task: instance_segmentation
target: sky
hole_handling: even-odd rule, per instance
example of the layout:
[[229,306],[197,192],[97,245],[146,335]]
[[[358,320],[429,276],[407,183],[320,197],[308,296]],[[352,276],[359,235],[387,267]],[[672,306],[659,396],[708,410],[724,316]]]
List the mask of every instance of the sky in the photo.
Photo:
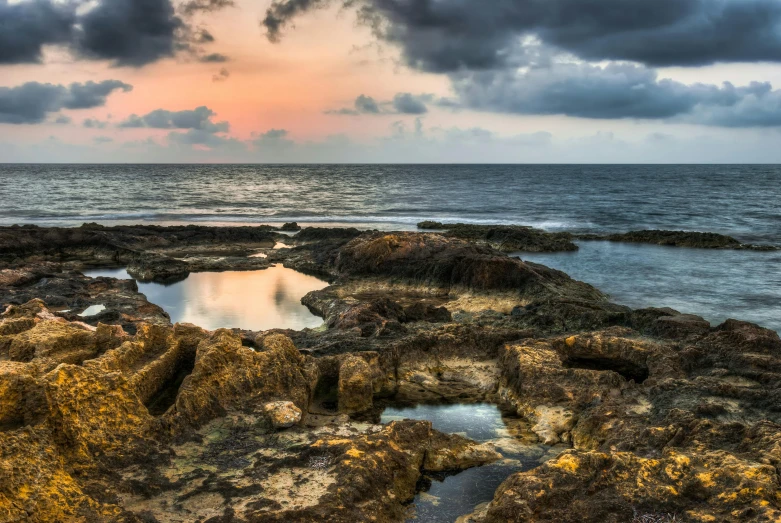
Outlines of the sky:
[[0,162],[71,162],[524,163],[781,163],[781,0],[13,0],[0,0]]

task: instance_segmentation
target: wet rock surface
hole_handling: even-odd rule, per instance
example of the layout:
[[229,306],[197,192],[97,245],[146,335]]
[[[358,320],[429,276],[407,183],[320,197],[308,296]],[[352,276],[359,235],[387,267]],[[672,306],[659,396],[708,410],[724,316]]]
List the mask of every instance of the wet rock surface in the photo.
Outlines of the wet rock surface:
[[[285,240],[291,249],[272,250],[276,232],[270,229],[108,228],[90,226],[79,229],[2,228],[0,241],[18,246],[0,256],[0,476],[0,521],[245,522],[268,521],[403,521],[425,474],[447,473],[495,462],[498,448],[434,430],[426,420],[379,424],[381,410],[389,405],[494,403],[517,418],[524,432],[507,436],[500,445],[511,448],[527,440],[568,449],[530,470],[510,475],[488,503],[461,519],[474,522],[543,521],[627,522],[642,516],[674,514],[677,521],[772,522],[781,519],[781,340],[775,332],[733,319],[715,327],[698,317],[667,309],[634,310],[611,303],[597,290],[558,271],[506,256],[484,239],[429,233],[391,233],[308,228]],[[182,266],[166,259],[206,270],[241,270],[249,254],[261,250],[275,263],[329,278],[332,286],[309,294],[301,301],[325,320],[325,328],[299,331],[204,330],[191,324],[171,325],[165,313],[138,293],[134,281],[84,277],[78,268],[146,260],[157,278]],[[106,308],[93,316],[78,316],[98,304]]]

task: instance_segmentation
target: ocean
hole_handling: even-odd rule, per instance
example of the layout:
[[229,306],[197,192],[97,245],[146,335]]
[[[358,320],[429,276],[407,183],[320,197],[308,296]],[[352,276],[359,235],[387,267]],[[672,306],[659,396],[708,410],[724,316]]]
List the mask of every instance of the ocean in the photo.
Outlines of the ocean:
[[[0,225],[77,226],[87,221],[105,224],[164,224],[241,225],[274,224],[295,221],[302,225],[336,225],[385,230],[413,230],[421,220],[493,224],[523,224],[554,231],[606,233],[645,229],[665,229],[716,232],[731,235],[746,243],[781,245],[781,166],[749,165],[178,165],[16,165],[0,165]],[[751,321],[781,331],[781,251],[711,251],[582,241],[577,253],[538,254],[518,253],[520,257],[558,268],[609,293],[614,301],[635,307],[671,306],[685,312],[699,314],[715,324],[729,317]]]

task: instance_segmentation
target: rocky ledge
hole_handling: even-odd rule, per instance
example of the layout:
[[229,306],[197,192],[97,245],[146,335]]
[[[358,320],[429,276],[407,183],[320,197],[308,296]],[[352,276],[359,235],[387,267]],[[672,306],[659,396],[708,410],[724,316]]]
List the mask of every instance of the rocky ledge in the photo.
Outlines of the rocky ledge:
[[715,233],[683,231],[653,230],[642,230],[619,234],[603,235],[585,234],[576,236],[580,240],[598,240],[615,242],[642,243],[664,246],[715,249],[773,251],[778,250],[778,246],[746,244],[730,236]]
[[[115,231],[5,228],[6,242],[26,245],[0,261],[0,464],[0,521],[234,522],[297,521],[404,521],[422,478],[487,464],[501,458],[496,446],[438,432],[427,421],[378,422],[385,405],[492,402],[514,421],[518,437],[561,449],[530,470],[509,475],[489,502],[460,517],[463,522],[617,522],[643,521],[748,522],[781,521],[781,340],[775,332],[733,319],[715,327],[698,317],[667,309],[636,310],[610,303],[599,291],[560,272],[504,255],[484,240],[431,233],[388,233],[335,229],[305,229],[284,241],[293,248],[272,251],[275,231],[226,230],[183,238],[179,229],[158,233]],[[267,261],[327,278],[333,285],[305,296],[303,302],[326,322],[323,329],[296,331],[205,330],[193,325],[171,325],[165,313],[145,300],[132,281],[83,277],[78,268],[176,253],[198,264],[218,253],[238,253],[267,253]],[[72,316],[97,300],[108,305],[101,317]],[[52,236],[52,248],[32,248]],[[70,247],[62,238],[81,238]]]

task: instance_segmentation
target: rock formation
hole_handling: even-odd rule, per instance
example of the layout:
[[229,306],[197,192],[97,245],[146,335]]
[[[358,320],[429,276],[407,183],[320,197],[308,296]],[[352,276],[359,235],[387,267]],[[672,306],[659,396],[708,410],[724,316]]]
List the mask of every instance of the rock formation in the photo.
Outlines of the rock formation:
[[[107,228],[91,225],[76,229],[0,228],[0,493],[0,521],[115,521],[120,522],[219,521],[405,521],[422,477],[492,463],[501,457],[493,446],[434,431],[429,421],[377,422],[386,405],[492,402],[516,423],[504,445],[532,441],[567,449],[526,471],[510,474],[490,502],[461,519],[474,522],[617,522],[639,521],[748,522],[781,520],[781,340],[775,332],[734,319],[714,327],[701,318],[668,309],[632,309],[610,303],[597,289],[554,270],[504,255],[485,230],[452,229],[454,233],[397,233],[307,228],[285,239],[293,248],[271,251],[277,232],[270,228]],[[259,268],[275,262],[328,278],[332,286],[305,296],[303,302],[326,321],[321,330],[255,332],[172,324],[163,310],[147,301],[132,280],[84,277],[79,270],[89,266],[135,265],[160,280],[191,271]],[[103,303],[107,309],[93,317],[78,316],[85,308]],[[262,249],[269,260],[245,262]]]

